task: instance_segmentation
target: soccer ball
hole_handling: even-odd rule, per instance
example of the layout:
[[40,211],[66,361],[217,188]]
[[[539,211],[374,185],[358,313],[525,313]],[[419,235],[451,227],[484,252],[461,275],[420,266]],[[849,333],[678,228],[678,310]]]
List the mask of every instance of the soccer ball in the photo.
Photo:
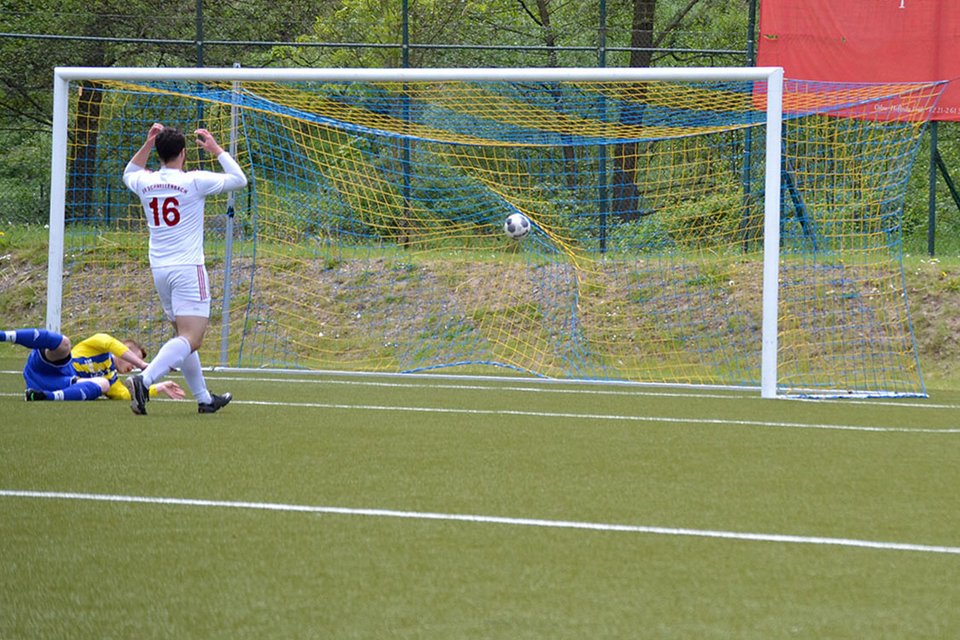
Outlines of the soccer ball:
[[506,218],[503,227],[506,234],[513,239],[520,239],[524,237],[529,233],[531,226],[529,219],[524,215],[520,213],[513,213]]

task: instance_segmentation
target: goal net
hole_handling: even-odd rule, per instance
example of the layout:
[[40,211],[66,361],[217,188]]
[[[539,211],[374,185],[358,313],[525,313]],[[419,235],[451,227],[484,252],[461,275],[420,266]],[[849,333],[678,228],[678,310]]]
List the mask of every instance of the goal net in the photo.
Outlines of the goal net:
[[[65,69],[56,74],[48,323],[77,338],[101,330],[141,340],[152,354],[169,335],[148,270],[146,219],[136,197],[125,190],[120,175],[154,121],[189,132],[205,126],[236,158],[250,179],[245,191],[207,199],[205,248],[215,299],[201,361],[225,367],[392,372],[446,371],[481,375],[521,374],[553,378],[759,387],[773,393],[912,395],[924,393],[903,283],[900,244],[905,186],[924,126],[940,92],[941,84],[855,85],[785,80],[777,69],[369,70]],[[519,241],[504,233],[504,219],[517,212],[529,219],[532,231]],[[187,169],[220,169],[215,160],[189,147]]]

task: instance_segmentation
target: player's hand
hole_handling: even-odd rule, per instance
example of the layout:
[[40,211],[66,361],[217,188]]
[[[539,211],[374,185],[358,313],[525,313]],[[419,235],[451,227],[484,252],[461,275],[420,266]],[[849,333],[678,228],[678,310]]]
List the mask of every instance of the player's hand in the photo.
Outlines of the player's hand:
[[209,153],[215,156],[220,154],[223,150],[210,132],[207,129],[201,128],[194,131],[197,136],[197,144]]
[[159,123],[154,123],[151,127],[147,135],[147,141],[153,141],[160,132],[165,128],[163,124]]
[[175,381],[161,381],[155,385],[158,392],[163,394],[173,399],[181,399],[185,398],[185,392]]

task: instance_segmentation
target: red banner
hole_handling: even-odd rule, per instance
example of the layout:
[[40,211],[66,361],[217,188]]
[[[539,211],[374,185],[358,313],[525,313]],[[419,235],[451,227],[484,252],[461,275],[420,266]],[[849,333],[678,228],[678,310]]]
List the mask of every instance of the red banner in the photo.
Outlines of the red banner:
[[960,121],[960,0],[763,0],[760,5],[759,66],[783,66],[787,78],[841,82],[914,82],[952,80],[933,112],[933,119]]

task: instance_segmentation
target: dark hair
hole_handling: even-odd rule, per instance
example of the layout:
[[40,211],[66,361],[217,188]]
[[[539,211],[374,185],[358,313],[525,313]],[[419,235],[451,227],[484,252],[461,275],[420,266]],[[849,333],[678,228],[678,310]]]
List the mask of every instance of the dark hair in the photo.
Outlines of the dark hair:
[[162,163],[166,163],[177,157],[186,145],[186,140],[185,136],[178,128],[172,127],[166,127],[155,137],[155,149]]
[[140,343],[135,340],[127,338],[122,341],[129,349],[138,351],[140,355],[140,358],[146,360],[147,356],[147,353],[145,349]]

